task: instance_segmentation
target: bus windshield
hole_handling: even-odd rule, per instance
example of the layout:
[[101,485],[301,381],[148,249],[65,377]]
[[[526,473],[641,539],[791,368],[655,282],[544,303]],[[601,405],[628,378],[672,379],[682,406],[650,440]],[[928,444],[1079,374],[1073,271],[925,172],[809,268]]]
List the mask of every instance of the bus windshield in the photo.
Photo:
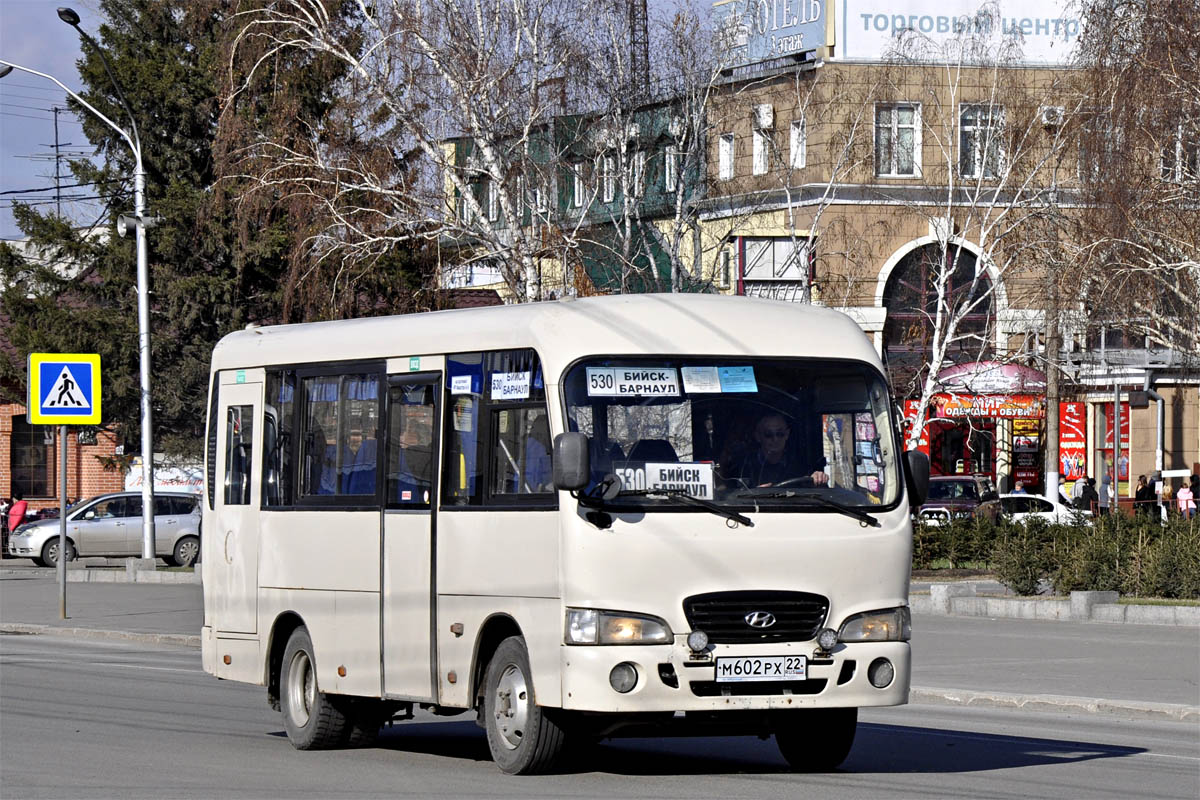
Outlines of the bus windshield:
[[901,480],[887,388],[883,378],[867,365],[855,362],[788,358],[723,358],[670,356],[592,358],[577,363],[566,372],[564,383],[568,429],[589,436],[591,481],[598,486],[610,472],[618,477],[623,491],[616,504],[637,506],[680,505],[680,493],[735,507],[818,510],[832,505],[867,509],[894,504],[898,500]]

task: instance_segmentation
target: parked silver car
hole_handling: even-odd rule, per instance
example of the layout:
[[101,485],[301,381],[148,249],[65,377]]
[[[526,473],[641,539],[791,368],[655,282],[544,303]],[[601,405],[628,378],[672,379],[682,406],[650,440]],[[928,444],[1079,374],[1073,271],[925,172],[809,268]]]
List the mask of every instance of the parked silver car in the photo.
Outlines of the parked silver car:
[[[142,552],[142,497],[140,493],[122,492],[95,497],[78,503],[67,511],[67,561],[74,560],[78,556],[140,556]],[[155,492],[155,554],[174,566],[191,566],[200,554],[200,509],[198,496],[186,493]],[[8,551],[11,557],[31,558],[41,566],[52,566],[58,563],[60,522],[57,518],[35,521],[22,525],[9,536]]]

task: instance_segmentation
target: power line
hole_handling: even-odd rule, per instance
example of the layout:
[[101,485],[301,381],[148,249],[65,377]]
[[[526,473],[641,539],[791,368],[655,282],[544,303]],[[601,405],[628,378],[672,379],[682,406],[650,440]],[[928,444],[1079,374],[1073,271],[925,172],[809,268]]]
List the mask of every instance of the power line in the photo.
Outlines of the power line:
[[[55,99],[39,96],[27,95],[3,91],[4,87],[0,83],[0,99],[11,97],[26,99],[45,101],[49,102]],[[66,103],[66,95],[62,94],[63,102]]]
[[62,93],[62,90],[58,88],[52,88],[41,85],[24,84],[19,82],[13,82],[5,81],[4,86],[18,87],[28,89],[53,92],[58,93]]
[[71,184],[67,184],[60,187],[51,186],[32,189],[25,189],[4,191],[0,191],[0,195],[5,195],[22,194],[53,190],[57,188],[75,188],[84,186],[113,183],[119,183],[124,182],[124,178],[117,178]]

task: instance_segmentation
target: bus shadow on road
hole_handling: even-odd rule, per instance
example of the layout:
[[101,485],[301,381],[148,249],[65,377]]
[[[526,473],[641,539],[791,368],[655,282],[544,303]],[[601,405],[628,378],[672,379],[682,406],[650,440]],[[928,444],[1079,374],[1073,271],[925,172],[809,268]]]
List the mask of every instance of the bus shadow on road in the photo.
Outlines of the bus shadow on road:
[[[838,772],[872,774],[981,772],[1025,767],[1069,764],[1091,760],[1127,757],[1146,752],[1144,748],[1076,741],[961,731],[926,727],[860,723],[852,752]],[[598,772],[625,775],[674,775],[758,773],[763,774],[791,772],[771,740],[740,736],[736,737],[652,738],[612,739],[598,745],[598,750],[564,765],[561,771],[568,773]],[[484,732],[471,721],[406,723],[383,731],[378,745],[386,749],[474,761],[491,760]]]

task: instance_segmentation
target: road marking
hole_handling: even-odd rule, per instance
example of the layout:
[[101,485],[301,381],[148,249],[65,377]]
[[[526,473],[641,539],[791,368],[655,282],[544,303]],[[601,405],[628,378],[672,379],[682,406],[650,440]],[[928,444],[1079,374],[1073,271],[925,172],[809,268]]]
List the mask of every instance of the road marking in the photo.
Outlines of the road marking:
[[[158,671],[205,674],[202,669],[190,668],[161,667],[130,663],[87,660],[70,660],[65,662],[71,666],[104,667],[116,667],[124,669],[135,669],[151,671]],[[32,658],[0,654],[0,662],[9,665],[20,665],[53,664],[60,666],[64,665],[64,659],[60,658],[51,659],[47,658]]]

